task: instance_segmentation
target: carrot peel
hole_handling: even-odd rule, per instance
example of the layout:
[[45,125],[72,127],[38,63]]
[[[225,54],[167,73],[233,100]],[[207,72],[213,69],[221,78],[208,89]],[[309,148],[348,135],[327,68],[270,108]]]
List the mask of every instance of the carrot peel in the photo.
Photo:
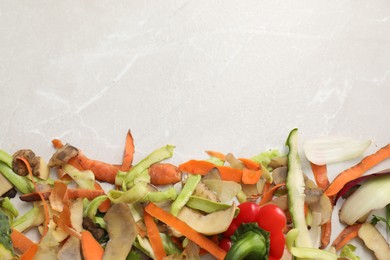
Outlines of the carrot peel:
[[147,235],[149,239],[152,248],[155,255],[156,259],[160,260],[164,258],[166,255],[163,245],[163,243],[159,233],[159,231],[155,222],[153,218],[150,214],[145,211],[144,214],[144,220],[147,231]]
[[352,167],[340,173],[333,181],[326,190],[325,193],[328,197],[336,195],[343,187],[346,183],[359,177],[367,171],[376,165],[388,158],[390,158],[390,143],[376,152],[363,158],[359,163]]
[[205,236],[199,233],[192,228],[186,223],[177,218],[168,212],[160,208],[153,203],[149,203],[145,208],[147,213],[165,223],[181,233],[189,239],[198,245],[206,250],[212,255],[218,259],[225,259],[226,252],[215,244],[209,239]]

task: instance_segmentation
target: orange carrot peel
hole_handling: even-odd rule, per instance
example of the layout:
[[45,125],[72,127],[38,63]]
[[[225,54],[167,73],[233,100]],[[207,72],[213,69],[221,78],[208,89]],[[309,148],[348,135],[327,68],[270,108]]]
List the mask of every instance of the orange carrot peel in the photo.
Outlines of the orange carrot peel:
[[358,232],[362,224],[354,224],[349,226],[348,226],[342,230],[332,244],[332,247],[335,247],[337,252],[339,250],[350,241],[356,237],[358,236]]
[[145,211],[144,212],[144,220],[147,232],[147,234],[156,259],[161,260],[165,257],[166,257],[166,253],[164,249],[162,240],[157,226],[153,218],[150,214]]
[[221,248],[212,242],[212,241],[202,234],[199,233],[192,228],[186,223],[177,218],[168,212],[160,208],[153,203],[149,203],[145,208],[146,212],[152,216],[158,219],[181,233],[189,239],[207,251],[216,258],[221,260],[225,258],[226,252]]
[[340,173],[333,181],[326,190],[325,193],[328,197],[336,195],[343,187],[346,183],[359,177],[367,171],[373,167],[386,159],[390,158],[390,144],[386,145],[388,146],[383,147],[376,152],[363,158],[359,163],[352,167]]

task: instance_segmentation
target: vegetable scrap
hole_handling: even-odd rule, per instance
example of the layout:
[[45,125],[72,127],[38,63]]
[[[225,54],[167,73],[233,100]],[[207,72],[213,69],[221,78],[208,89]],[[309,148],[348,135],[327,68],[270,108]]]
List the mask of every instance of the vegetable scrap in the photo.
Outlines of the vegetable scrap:
[[[289,152],[285,155],[276,150],[263,151],[254,156],[237,157],[233,154],[210,150],[206,151],[207,158],[192,158],[177,165],[166,161],[174,155],[175,145],[165,145],[153,151],[142,160],[134,163],[135,143],[130,129],[126,135],[121,163],[99,161],[86,155],[77,147],[57,139],[52,140],[54,151],[48,163],[31,149],[21,149],[11,154],[0,149],[0,259],[167,259],[200,259],[206,254],[215,259],[288,259],[298,258],[319,259],[359,259],[354,243],[356,239],[362,240],[366,250],[372,251],[377,259],[386,259],[390,254],[389,245],[378,226],[381,221],[390,231],[390,170],[363,175],[370,169],[390,157],[390,144],[369,155],[364,154],[372,141],[355,141],[349,138],[322,137],[304,141],[305,158],[301,159],[298,138],[298,129],[292,129],[285,142]],[[333,181],[328,177],[328,165],[361,157],[360,163],[342,172]],[[339,220],[345,228],[338,234],[334,234],[332,216],[335,203],[341,206]],[[32,206],[21,216],[14,204],[15,199]],[[309,163],[312,175],[304,174],[301,161],[306,159]],[[30,235],[29,230],[37,230],[38,238]],[[386,211],[386,216],[379,215],[377,209]],[[330,243],[332,233],[337,239]]]

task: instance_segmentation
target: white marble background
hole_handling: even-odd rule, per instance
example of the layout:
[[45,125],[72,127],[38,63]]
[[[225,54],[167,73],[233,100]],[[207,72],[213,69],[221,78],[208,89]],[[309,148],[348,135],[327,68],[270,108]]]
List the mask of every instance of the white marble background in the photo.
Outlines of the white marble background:
[[[174,160],[178,162],[192,158],[205,158],[203,150],[210,149],[234,153],[240,156],[250,156],[269,148],[283,148],[287,134],[294,127],[299,127],[301,139],[321,135],[342,135],[375,141],[372,151],[390,142],[390,2],[386,0],[370,1],[310,0],[288,1],[101,1],[50,1],[46,0],[30,1],[0,0],[0,148],[10,152],[27,147],[46,157],[53,152],[50,142],[51,138],[59,138],[80,148],[91,157],[116,163],[120,162],[126,130],[131,129],[136,142],[136,161],[158,147],[171,143],[177,146]],[[339,172],[331,170],[330,175],[334,176]]]

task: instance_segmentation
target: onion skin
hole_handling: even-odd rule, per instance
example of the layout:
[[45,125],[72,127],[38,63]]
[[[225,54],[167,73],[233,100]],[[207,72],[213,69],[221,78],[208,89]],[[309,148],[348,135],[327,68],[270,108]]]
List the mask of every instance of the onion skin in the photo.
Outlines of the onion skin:
[[339,198],[343,196],[351,189],[357,186],[362,182],[379,176],[389,175],[390,173],[390,169],[386,169],[386,170],[381,171],[373,174],[362,176],[345,184],[343,188],[338,192],[333,201],[333,202],[335,206]]

